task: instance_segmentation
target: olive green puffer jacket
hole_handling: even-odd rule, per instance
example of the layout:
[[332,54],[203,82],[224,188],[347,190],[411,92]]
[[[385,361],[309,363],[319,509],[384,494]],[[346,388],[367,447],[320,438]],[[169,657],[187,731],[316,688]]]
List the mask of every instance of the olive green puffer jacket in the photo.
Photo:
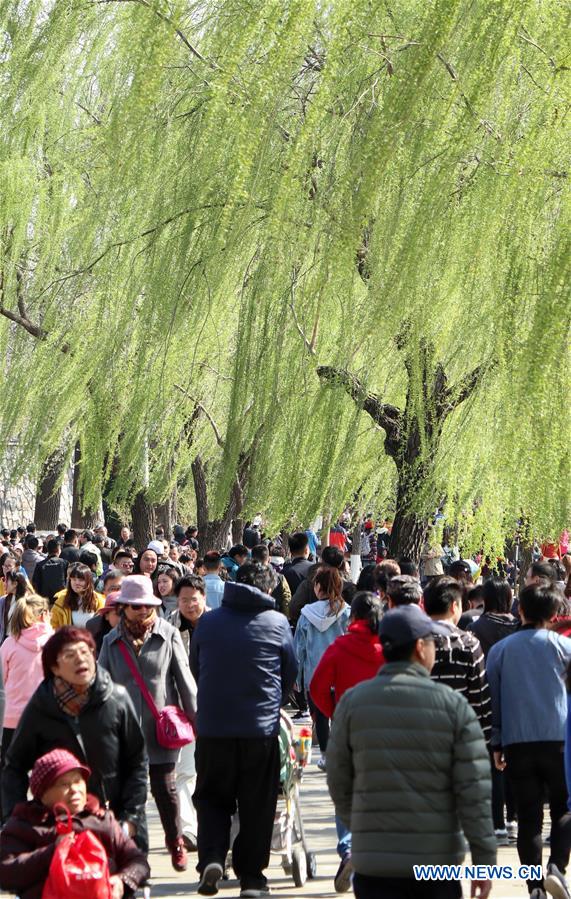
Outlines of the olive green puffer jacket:
[[337,813],[352,831],[352,862],[357,873],[377,877],[413,877],[413,864],[460,864],[466,852],[465,834],[475,864],[495,864],[496,848],[491,812],[491,783],[490,762],[480,725],[471,707],[461,694],[431,679],[422,665],[409,662],[387,663],[374,679],[359,684],[343,696],[336,710],[327,752],[327,780]]

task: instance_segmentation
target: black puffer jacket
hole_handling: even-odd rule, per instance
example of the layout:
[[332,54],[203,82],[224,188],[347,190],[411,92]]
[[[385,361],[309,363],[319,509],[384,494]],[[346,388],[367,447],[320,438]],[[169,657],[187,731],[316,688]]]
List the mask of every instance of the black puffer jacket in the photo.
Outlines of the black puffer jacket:
[[28,773],[37,759],[54,748],[65,748],[89,765],[93,772],[87,788],[104,804],[108,802],[118,821],[131,821],[138,826],[145,820],[144,813],[147,791],[147,761],[143,734],[126,690],[112,681],[107,671],[98,666],[95,680],[89,700],[76,719],[61,711],[54,694],[52,678],[44,680],[33,695],[24,712],[10,746],[2,779],[2,801],[4,816],[9,816],[17,803],[25,801],[28,787]]

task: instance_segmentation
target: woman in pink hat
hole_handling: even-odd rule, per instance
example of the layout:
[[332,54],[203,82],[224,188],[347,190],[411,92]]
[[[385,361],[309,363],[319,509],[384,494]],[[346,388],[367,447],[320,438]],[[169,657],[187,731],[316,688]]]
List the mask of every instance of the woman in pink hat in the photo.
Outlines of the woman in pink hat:
[[179,752],[160,745],[157,739],[155,718],[132,671],[136,670],[150,694],[156,708],[160,711],[166,706],[179,706],[193,723],[196,712],[196,685],[190,670],[188,657],[178,630],[157,614],[162,600],[154,595],[151,578],[142,575],[133,575],[123,580],[117,602],[120,614],[119,625],[105,637],[98,662],[108,670],[114,681],[127,689],[144,732],[149,760],[150,787],[157,806],[174,869],[178,871],[186,870],[187,858],[181,826],[179,801],[176,786],[175,767]]

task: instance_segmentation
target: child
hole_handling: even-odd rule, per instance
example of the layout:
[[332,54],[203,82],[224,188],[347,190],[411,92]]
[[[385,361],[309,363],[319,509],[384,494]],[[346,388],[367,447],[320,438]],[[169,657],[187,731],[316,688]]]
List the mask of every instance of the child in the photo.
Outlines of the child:
[[111,811],[104,810],[95,797],[87,794],[87,780],[92,772],[66,749],[55,749],[38,759],[32,769],[30,784],[33,800],[18,804],[0,835],[0,888],[17,893],[20,899],[40,899],[47,879],[57,840],[56,823],[52,810],[55,804],[64,803],[70,811],[74,833],[89,830],[99,839],[108,856],[112,899],[133,896],[136,890],[150,876],[150,870],[145,856],[131,839],[125,835]]

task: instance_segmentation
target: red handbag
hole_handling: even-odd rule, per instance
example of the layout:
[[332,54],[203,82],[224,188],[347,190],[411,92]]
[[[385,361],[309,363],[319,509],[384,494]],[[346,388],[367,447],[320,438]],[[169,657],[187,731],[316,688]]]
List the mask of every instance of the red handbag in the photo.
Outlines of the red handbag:
[[54,808],[54,814],[59,810],[65,814],[65,820],[56,820],[56,833],[63,838],[56,845],[42,894],[42,899],[107,899],[111,899],[112,895],[110,883],[108,859],[106,852],[101,842],[91,831],[87,830],[77,833],[73,832],[70,810],[63,804],[57,804]]
[[178,749],[194,741],[194,733],[192,725],[185,713],[177,706],[166,706],[159,712],[153,699],[127,647],[122,640],[118,640],[118,646],[156,722],[156,734],[157,742],[163,747],[169,749]]

